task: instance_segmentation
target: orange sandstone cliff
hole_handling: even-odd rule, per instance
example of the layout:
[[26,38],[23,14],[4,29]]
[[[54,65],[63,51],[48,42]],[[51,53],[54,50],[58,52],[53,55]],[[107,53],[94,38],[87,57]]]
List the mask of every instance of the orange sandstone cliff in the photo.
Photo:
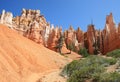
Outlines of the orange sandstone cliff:
[[[34,79],[34,76],[38,76],[39,78],[39,74],[42,73],[46,72],[51,70],[58,69],[62,66],[67,62],[65,58],[57,53],[46,48],[42,45],[36,43],[26,38],[21,35],[18,34],[15,30],[11,30],[11,29],[4,25],[0,25],[0,81],[3,82],[35,82],[37,82],[32,80],[31,75]],[[30,79],[31,81],[28,80]]]
[[76,30],[75,31],[71,25],[68,30],[65,30],[64,33],[60,27],[53,27],[55,26],[47,22],[44,16],[40,12],[40,10],[35,10],[27,9],[29,10],[23,9],[21,15],[13,18],[13,17],[12,13],[3,11],[1,15],[0,22],[0,23],[4,24],[8,26],[12,29],[14,29],[20,34],[21,34],[26,37],[34,41],[39,44],[52,50],[57,51],[56,48],[55,48],[58,43],[58,41],[60,37],[60,33],[63,33],[64,37],[64,48],[65,48],[72,43],[75,47],[77,51],[81,48],[83,47],[87,48],[89,53],[92,54],[94,54],[96,51],[100,53],[106,54],[106,53],[115,49],[120,48],[120,41],[119,37],[120,33],[120,23],[117,28],[117,26],[114,21],[114,19],[112,13],[109,14],[111,15],[107,15],[106,19],[105,28],[102,30],[97,30],[93,24],[88,25],[88,28],[86,32],[84,32],[79,28]]

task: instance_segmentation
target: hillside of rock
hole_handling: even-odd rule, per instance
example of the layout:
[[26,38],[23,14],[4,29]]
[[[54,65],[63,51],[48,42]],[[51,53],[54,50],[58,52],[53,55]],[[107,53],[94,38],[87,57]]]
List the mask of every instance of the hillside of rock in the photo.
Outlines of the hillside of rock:
[[[39,73],[43,73],[51,70],[58,69],[64,65],[68,62],[68,60],[59,54],[46,48],[42,45],[36,43],[26,38],[21,35],[18,34],[15,30],[11,30],[11,29],[4,25],[0,25],[0,81],[2,82],[29,82],[33,81],[31,82],[35,82],[31,79],[33,78],[39,74]],[[29,81],[28,80],[30,79],[31,81]],[[31,76],[33,77],[31,78],[30,78]]]
[[95,25],[91,24],[89,24],[87,28],[88,28],[86,32],[84,32],[79,28],[76,30],[75,31],[71,25],[68,30],[63,31],[62,28],[63,27],[56,26],[56,27],[48,22],[46,20],[44,16],[44,15],[41,14],[40,10],[23,9],[20,16],[13,17],[12,13],[8,12],[4,12],[6,11],[4,9],[2,13],[0,16],[0,23],[8,26],[12,29],[14,29],[20,34],[36,42],[37,43],[54,51],[58,51],[56,48],[56,47],[59,42],[59,40],[61,32],[64,36],[64,45],[63,47],[67,49],[69,47],[67,46],[73,45],[74,49],[74,51],[78,52],[80,49],[85,47],[91,55],[92,54],[101,54],[99,53],[105,54],[108,52],[118,48],[120,48],[120,24],[118,25],[116,25],[114,21],[113,15],[111,12],[110,14],[106,16],[106,20],[104,29],[99,29],[99,30],[95,28]]

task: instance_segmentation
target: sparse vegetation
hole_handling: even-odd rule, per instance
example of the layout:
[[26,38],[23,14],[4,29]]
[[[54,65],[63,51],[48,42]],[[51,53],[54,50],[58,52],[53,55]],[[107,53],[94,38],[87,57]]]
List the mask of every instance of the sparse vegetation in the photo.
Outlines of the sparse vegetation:
[[109,73],[101,74],[99,80],[96,82],[120,82],[120,74],[116,72],[112,72],[114,73]]
[[68,82],[85,82],[87,80],[91,79],[94,74],[99,74],[104,72],[105,70],[105,68],[104,67],[99,65],[100,64],[95,64],[85,67],[82,68],[82,69],[74,71],[73,73],[68,80]]
[[78,54],[79,54],[84,57],[90,56],[89,55],[86,48],[80,48],[79,52],[78,50]]
[[120,49],[115,49],[117,50],[114,50],[110,52],[107,53],[108,58],[109,57],[120,58]]
[[[100,82],[98,81],[103,82],[98,79],[101,79],[101,74],[105,74],[104,73],[106,69],[105,67],[107,67],[116,63],[118,61],[114,58],[104,58],[100,56],[92,55],[93,56],[89,56],[84,59],[80,60],[75,60],[69,64],[65,66],[62,72],[61,73],[62,76],[67,76],[68,78],[68,82],[85,82],[87,80],[92,80],[89,82]],[[111,82],[109,81],[103,81],[106,82]]]
[[67,45],[67,49],[71,50],[70,51],[70,55],[72,50],[73,51],[75,52],[76,50],[75,51],[75,47],[74,43],[71,42],[71,43]]
[[61,34],[60,33],[60,37],[58,41],[58,46],[57,44],[56,49],[58,49],[60,54],[62,54],[61,51],[63,44],[64,40],[64,36]]

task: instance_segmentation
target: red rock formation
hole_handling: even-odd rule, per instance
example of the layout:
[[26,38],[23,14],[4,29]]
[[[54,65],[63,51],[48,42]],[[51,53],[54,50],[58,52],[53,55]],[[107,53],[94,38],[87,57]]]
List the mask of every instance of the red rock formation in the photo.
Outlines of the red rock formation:
[[79,26],[78,29],[76,31],[76,36],[79,43],[83,42],[84,40],[84,33],[80,28]]
[[84,33],[78,26],[78,29],[76,31],[76,37],[78,41],[78,45],[76,46],[80,47],[84,47]]
[[31,23],[31,27],[28,31],[27,29],[26,37],[27,37],[32,40],[38,43],[43,44],[42,31],[43,30],[39,28],[39,25],[35,20],[32,25]]
[[72,26],[70,26],[68,30],[64,33],[65,35],[64,34],[65,38],[65,41],[67,45],[71,44],[72,43],[76,43],[74,42],[76,35],[76,34]]
[[112,13],[109,13],[111,14],[107,16],[106,19],[105,29],[103,31],[103,42],[104,46],[103,53],[106,53],[110,51],[115,49],[116,48],[117,48],[116,44],[118,37],[117,30],[114,22],[113,19]]
[[58,40],[60,36],[60,32],[61,32],[59,28],[58,27],[56,28],[51,30],[51,33],[49,34],[48,43],[48,48],[52,50],[57,51],[56,47],[58,42]]
[[120,33],[120,22],[118,25],[118,30],[117,31],[119,35]]
[[40,77],[42,73],[43,75],[51,71],[58,69],[62,67],[70,61],[65,59],[67,58],[65,58],[57,53],[48,49],[41,45],[39,45],[33,42],[18,34],[14,31],[9,29],[9,28],[4,25],[1,25],[0,23],[0,38],[1,36],[0,45],[0,82],[35,82],[40,78],[36,78],[36,76]]
[[[46,47],[47,47],[52,50],[57,51],[55,48],[58,42],[58,40],[60,36],[60,32],[62,32],[62,29],[56,28],[55,28],[48,23],[43,15],[42,16],[39,10],[34,10],[28,9],[30,10],[23,9],[21,15],[13,18],[11,13],[6,13],[3,11],[2,15],[0,17],[0,23],[7,24],[9,24],[11,28],[11,26],[21,34],[30,39],[40,44],[42,44]],[[87,48],[89,53],[92,54],[93,54],[96,49],[104,54],[115,49],[120,48],[120,23],[117,28],[114,22],[112,13],[106,17],[106,20],[105,27],[102,31],[100,30],[95,30],[94,25],[89,25],[88,28],[87,32],[84,33],[79,27],[76,31],[75,31],[71,25],[70,28],[68,30],[64,31],[65,42],[64,43],[64,48],[68,45],[72,43],[76,48],[76,50],[79,50],[79,47],[85,47]],[[11,20],[12,18],[12,22]],[[7,20],[8,19],[10,20]]]
[[90,54],[93,54],[94,50],[94,46],[93,46],[95,42],[95,30],[94,25],[90,25],[88,26],[87,35],[87,39],[88,45],[87,43],[88,47],[88,50]]

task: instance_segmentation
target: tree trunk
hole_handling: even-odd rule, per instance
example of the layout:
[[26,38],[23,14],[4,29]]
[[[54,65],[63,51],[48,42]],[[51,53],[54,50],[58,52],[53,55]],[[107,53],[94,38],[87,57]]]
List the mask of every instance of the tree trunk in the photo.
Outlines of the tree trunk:
[[70,49],[70,53],[71,55],[71,51]]
[[61,48],[59,48],[59,52],[61,55]]

